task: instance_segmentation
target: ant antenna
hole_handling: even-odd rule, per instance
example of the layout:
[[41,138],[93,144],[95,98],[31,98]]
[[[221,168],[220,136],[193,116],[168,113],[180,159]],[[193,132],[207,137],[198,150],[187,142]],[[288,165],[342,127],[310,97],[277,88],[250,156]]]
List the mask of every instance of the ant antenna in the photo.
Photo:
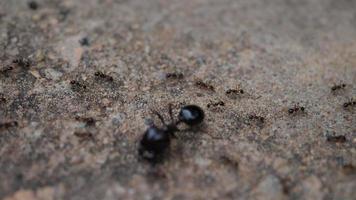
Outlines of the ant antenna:
[[151,112],[157,116],[159,118],[163,125],[166,125],[165,121],[161,114],[155,110],[151,110]]

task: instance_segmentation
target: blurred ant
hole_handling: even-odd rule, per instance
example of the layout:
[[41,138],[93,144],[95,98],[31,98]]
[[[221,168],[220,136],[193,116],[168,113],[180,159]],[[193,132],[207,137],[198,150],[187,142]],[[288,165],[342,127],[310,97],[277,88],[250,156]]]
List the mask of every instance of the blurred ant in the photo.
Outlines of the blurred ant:
[[0,129],[7,129],[13,127],[17,127],[18,126],[18,122],[16,121],[9,121],[11,122],[6,122],[0,123]]
[[223,101],[219,101],[217,102],[212,103],[214,102],[212,102],[208,104],[207,103],[207,108],[221,106],[225,106],[225,103]]
[[305,111],[305,107],[301,106],[298,105],[300,104],[296,104],[293,108],[288,109],[288,113],[291,114],[299,112],[299,111],[304,112]]
[[330,135],[328,136],[327,137],[327,141],[330,142],[341,143],[345,143],[347,140],[345,136],[344,135],[332,136],[334,135]]
[[244,94],[245,92],[244,90],[240,89],[227,89],[229,90],[225,91],[226,96],[227,96],[232,99],[235,99],[239,97],[239,96]]
[[227,95],[232,94],[244,94],[244,90],[240,89],[236,90],[238,89],[229,89],[225,92]]
[[94,118],[90,117],[83,117],[77,116],[74,118],[78,121],[81,121],[85,123],[86,123],[87,126],[94,126],[96,122]]
[[173,105],[169,104],[169,110],[170,122],[167,124],[161,114],[156,111],[152,111],[159,118],[163,125],[163,127],[159,128],[153,122],[145,132],[140,142],[138,152],[140,157],[154,164],[160,161],[169,147],[170,146],[171,138],[175,138],[175,132],[180,131],[177,126],[181,123],[184,123],[189,126],[195,126],[199,124],[203,121],[204,117],[204,112],[199,106],[193,105],[189,105],[182,107],[178,115],[178,120],[176,121],[174,120],[172,112],[172,106]]
[[0,93],[0,104],[6,103],[7,101],[7,99],[6,99],[4,94]]
[[184,75],[181,73],[167,73],[166,76],[167,79],[171,79],[169,78],[174,79],[183,79]]
[[8,100],[4,97],[0,97],[0,103],[6,103],[7,101]]
[[356,102],[352,97],[349,101],[344,103],[343,106],[345,108],[347,108],[351,106],[355,106],[356,104]]
[[265,122],[265,118],[261,116],[258,116],[254,114],[250,114],[252,115],[249,115],[249,119],[252,120],[258,120],[259,122],[264,123]]
[[334,91],[344,89],[346,86],[346,84],[338,84],[340,85],[335,85],[331,87],[331,91]]
[[110,76],[103,73],[104,72],[98,71],[93,74],[97,77],[101,78],[110,82],[114,81],[113,80],[113,77]]
[[71,80],[70,83],[72,85],[72,89],[74,90],[85,89],[87,88],[86,85],[82,84],[79,82],[75,80]]
[[81,45],[82,46],[89,46],[90,45],[89,40],[87,37],[83,37],[83,38],[79,40],[79,42]]
[[13,70],[13,67],[11,66],[6,66],[5,68],[1,69],[0,73],[4,75],[6,78],[7,76],[8,78],[9,72]]
[[199,80],[195,82],[195,85],[200,88],[203,89],[209,90],[214,92],[215,90],[214,86],[208,84],[200,80]]
[[30,60],[29,60],[25,58],[16,58],[18,59],[14,59],[12,62],[15,64],[16,64],[21,67],[26,68],[30,67],[31,63]]
[[29,1],[28,3],[28,7],[32,10],[37,10],[39,6],[37,2],[35,1]]
[[94,141],[94,135],[90,132],[74,132],[74,135],[79,138],[80,143],[81,142],[84,142],[86,140],[90,140]]

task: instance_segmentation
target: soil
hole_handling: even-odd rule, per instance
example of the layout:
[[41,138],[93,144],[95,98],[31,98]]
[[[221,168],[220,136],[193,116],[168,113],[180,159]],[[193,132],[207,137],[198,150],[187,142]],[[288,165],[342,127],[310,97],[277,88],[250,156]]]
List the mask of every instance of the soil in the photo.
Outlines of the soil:
[[[36,1],[1,0],[0,8],[0,199],[12,200],[53,199],[220,199],[354,199],[356,195],[356,118],[355,110],[356,88],[356,0],[272,0],[268,1],[250,0],[149,0],[40,0]],[[139,159],[137,154],[138,144],[150,121],[160,124],[150,110],[157,110],[168,120],[168,104],[173,104],[175,117],[183,105],[194,104],[204,108],[206,117],[202,126],[177,133],[163,163],[153,166]]]

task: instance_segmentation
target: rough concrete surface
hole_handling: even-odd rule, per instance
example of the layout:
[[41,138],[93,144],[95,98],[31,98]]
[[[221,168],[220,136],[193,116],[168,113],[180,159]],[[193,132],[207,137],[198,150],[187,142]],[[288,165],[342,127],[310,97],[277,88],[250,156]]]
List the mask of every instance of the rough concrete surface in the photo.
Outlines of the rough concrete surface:
[[[352,0],[42,0],[30,3],[25,0],[0,0],[0,199],[12,200],[53,199],[249,199],[326,199],[351,200],[356,198],[356,120],[355,114],[356,84],[356,1]],[[163,163],[154,167],[138,159],[137,152],[138,143],[150,120],[155,119],[150,110],[158,110],[168,119],[167,105],[173,103],[175,116],[183,104],[197,104],[205,110],[206,118],[202,127],[178,133]]]

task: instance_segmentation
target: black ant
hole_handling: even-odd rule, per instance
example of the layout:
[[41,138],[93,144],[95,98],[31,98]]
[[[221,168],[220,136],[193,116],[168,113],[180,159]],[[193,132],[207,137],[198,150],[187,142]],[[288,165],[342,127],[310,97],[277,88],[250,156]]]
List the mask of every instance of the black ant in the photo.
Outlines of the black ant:
[[334,91],[338,90],[343,89],[346,87],[346,84],[338,84],[340,85],[335,85],[331,87],[331,91]]
[[204,117],[204,112],[199,106],[193,105],[189,105],[182,107],[178,115],[178,121],[174,120],[172,112],[172,106],[173,105],[169,104],[169,109],[170,123],[167,124],[161,114],[160,115],[157,111],[153,111],[154,114],[158,116],[163,125],[164,126],[160,128],[153,124],[153,122],[145,132],[140,142],[138,152],[141,157],[153,164],[159,162],[164,155],[167,149],[169,148],[172,136],[175,139],[175,132],[180,131],[177,126],[181,123],[184,123],[189,126],[195,126],[199,124],[203,121]]
[[81,45],[82,46],[89,46],[90,45],[89,40],[87,37],[83,37],[83,38],[79,40],[79,42]]
[[74,132],[74,135],[79,138],[80,143],[81,142],[84,142],[86,140],[94,140],[94,135],[90,132]]
[[351,106],[355,106],[356,104],[356,102],[352,97],[349,101],[344,103],[343,106],[345,108],[347,108]]
[[23,58],[16,58],[18,59],[14,59],[12,62],[15,64],[16,64],[21,67],[26,68],[30,67],[31,63],[30,60]]
[[9,72],[13,70],[13,67],[11,66],[6,66],[5,68],[1,69],[0,73],[4,75],[6,78],[7,76],[8,78]]
[[239,96],[244,94],[245,92],[244,90],[240,89],[229,89],[225,91],[226,96],[227,96],[232,99],[235,99],[239,97]]
[[0,93],[0,104],[8,102],[7,101],[7,99],[6,99],[4,94]]
[[72,89],[75,90],[81,89],[79,88],[86,89],[87,88],[86,85],[82,84],[79,82],[75,80],[71,80],[70,83],[72,85]]
[[296,105],[292,108],[288,109],[288,113],[291,114],[295,113],[299,111],[304,112],[305,111],[305,107],[301,106],[299,106],[298,104]]
[[223,101],[219,101],[217,102],[212,102],[208,104],[207,103],[207,108],[221,106],[225,106],[225,103]]
[[250,114],[252,115],[249,115],[249,119],[252,120],[258,120],[259,122],[264,123],[265,122],[265,118],[261,116],[258,116],[254,114]]
[[38,8],[39,7],[37,2],[35,1],[29,1],[28,3],[28,7],[32,10],[37,10]]
[[214,86],[211,85],[204,82],[200,80],[199,80],[195,82],[195,85],[200,88],[202,89],[209,90],[213,92],[215,91],[215,90]]
[[77,116],[74,118],[78,121],[81,121],[85,123],[86,123],[87,126],[94,126],[96,122],[94,118],[90,117],[83,117]]
[[169,78],[174,79],[182,79],[184,75],[181,73],[167,73],[166,76],[167,79],[171,79]]
[[329,135],[328,137],[327,135],[327,141],[330,142],[341,143],[345,143],[347,140],[345,136],[344,135],[340,135],[336,136]]
[[113,77],[110,76],[103,73],[104,72],[98,71],[94,73],[94,75],[99,78],[101,78],[110,82],[112,82],[114,80]]
[[237,89],[229,89],[225,92],[227,95],[232,94],[244,94],[244,90],[240,89],[236,90]]
[[9,121],[11,122],[6,122],[0,123],[0,129],[7,129],[13,127],[17,127],[18,126],[18,122],[16,121]]

